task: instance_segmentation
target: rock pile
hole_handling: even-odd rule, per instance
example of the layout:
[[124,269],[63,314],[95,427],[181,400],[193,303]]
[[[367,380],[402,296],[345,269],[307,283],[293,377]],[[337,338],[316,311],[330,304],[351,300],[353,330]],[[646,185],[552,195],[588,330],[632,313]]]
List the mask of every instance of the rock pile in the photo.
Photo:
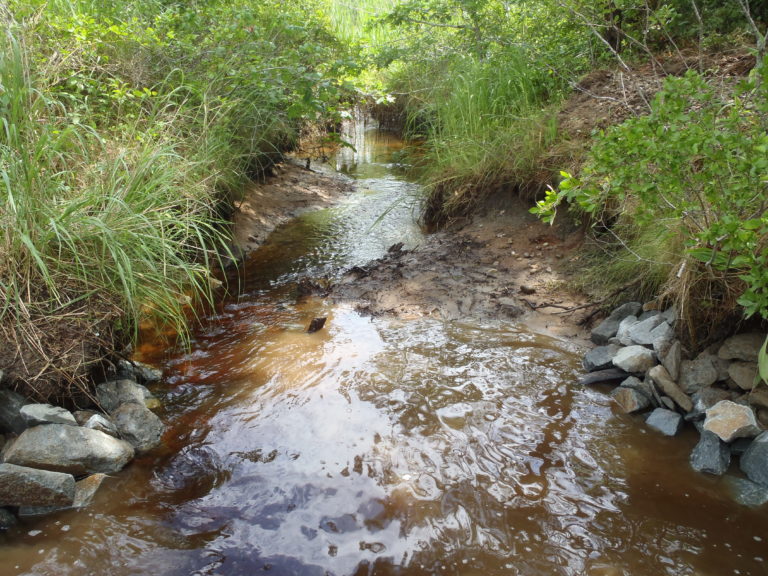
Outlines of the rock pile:
[[608,380],[619,384],[610,394],[624,412],[644,414],[647,426],[666,436],[676,436],[687,421],[697,428],[701,436],[690,457],[691,466],[699,472],[721,475],[726,473],[734,457],[739,458],[739,466],[749,480],[733,477],[728,480],[738,502],[753,505],[768,502],[768,387],[759,383],[757,357],[767,335],[757,333],[739,334],[705,350],[693,358],[689,356],[680,341],[675,338],[676,311],[643,311],[642,303],[630,302],[621,306],[592,331],[591,339],[597,346],[586,354],[583,364],[589,374],[584,379],[585,384]]
[[69,508],[79,508],[88,504],[106,476],[118,472],[136,455],[159,446],[165,427],[151,409],[160,405],[147,388],[137,382],[137,378],[147,381],[158,380],[161,374],[146,366],[122,365],[121,379],[106,382],[96,386],[96,398],[103,413],[87,410],[73,412],[47,404],[34,404],[9,389],[0,389],[0,507],[0,530],[16,523],[16,517],[43,514]]

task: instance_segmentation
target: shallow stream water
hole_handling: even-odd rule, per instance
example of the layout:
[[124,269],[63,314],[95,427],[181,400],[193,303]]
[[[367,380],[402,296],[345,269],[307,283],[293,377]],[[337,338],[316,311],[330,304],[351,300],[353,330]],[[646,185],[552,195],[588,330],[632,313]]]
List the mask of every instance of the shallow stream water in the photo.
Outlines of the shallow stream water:
[[[333,208],[306,215],[280,229],[241,267],[239,295],[224,300],[195,336],[190,352],[159,351],[153,342],[144,343],[143,355],[162,364],[166,377],[157,392],[165,405],[161,416],[169,425],[164,448],[136,461],[105,484],[89,508],[27,521],[0,541],[0,574],[335,575],[711,575],[768,573],[768,518],[765,513],[736,506],[726,494],[721,481],[694,473],[686,463],[695,435],[667,439],[646,430],[639,419],[618,414],[603,390],[579,388],[580,354],[574,345],[505,321],[367,318],[351,307],[297,296],[295,281],[302,276],[329,275],[379,256],[394,242],[416,245],[423,239],[407,202],[395,202],[418,192],[403,168],[392,160],[400,144],[390,136],[370,130],[358,134],[357,151],[344,151],[335,167],[357,179],[357,192]],[[328,316],[325,330],[309,335],[304,329],[315,316]]]

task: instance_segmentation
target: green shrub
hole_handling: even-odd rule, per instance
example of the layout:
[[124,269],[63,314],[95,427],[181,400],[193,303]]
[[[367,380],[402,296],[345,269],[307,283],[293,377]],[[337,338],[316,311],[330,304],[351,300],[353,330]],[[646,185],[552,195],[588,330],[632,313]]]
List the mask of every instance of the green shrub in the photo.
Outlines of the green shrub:
[[[696,267],[703,272],[695,277],[702,281],[717,275],[734,290],[740,291],[738,302],[747,316],[758,315],[768,319],[768,146],[768,86],[765,81],[749,83],[730,95],[721,95],[700,75],[690,71],[682,78],[667,78],[663,90],[655,97],[650,115],[631,119],[597,137],[581,175],[577,178],[567,177],[557,191],[552,191],[532,210],[545,218],[552,219],[559,204],[565,201],[605,229],[620,230],[620,224],[630,222],[633,229],[657,231],[659,235],[679,232],[684,240],[684,251],[678,260],[669,263],[670,272],[679,278],[686,268]],[[697,285],[686,286],[686,292],[697,294]],[[643,267],[641,259],[636,258],[639,276]]]

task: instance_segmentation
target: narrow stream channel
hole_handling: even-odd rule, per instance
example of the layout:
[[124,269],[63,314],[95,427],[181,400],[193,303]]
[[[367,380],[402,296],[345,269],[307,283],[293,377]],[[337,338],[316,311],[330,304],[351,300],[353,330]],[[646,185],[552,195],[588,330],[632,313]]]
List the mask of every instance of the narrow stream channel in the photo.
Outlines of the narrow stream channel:
[[[240,294],[222,303],[186,353],[154,352],[166,371],[162,388],[167,448],[135,462],[105,484],[90,507],[29,521],[0,540],[0,573],[62,575],[364,575],[712,575],[768,573],[768,519],[763,512],[737,507],[725,494],[721,481],[691,472],[686,460],[695,437],[668,439],[646,431],[637,419],[617,414],[602,391],[575,387],[581,359],[570,343],[535,333],[513,322],[444,322],[429,318],[404,321],[360,316],[351,306],[297,297],[295,282],[301,275],[328,275],[379,256],[395,241],[412,246],[423,240],[407,202],[395,202],[419,191],[392,157],[401,144],[388,135],[368,129],[363,144],[337,158],[337,168],[356,179],[358,191],[335,207],[306,215],[281,228],[244,264]],[[326,329],[312,335],[303,331],[314,316],[328,316]]]

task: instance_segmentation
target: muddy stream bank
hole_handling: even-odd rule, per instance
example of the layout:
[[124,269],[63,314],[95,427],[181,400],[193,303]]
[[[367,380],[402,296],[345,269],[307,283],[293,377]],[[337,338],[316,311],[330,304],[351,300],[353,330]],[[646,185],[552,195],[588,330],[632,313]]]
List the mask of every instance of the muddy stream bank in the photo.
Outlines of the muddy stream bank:
[[[369,129],[356,147],[336,159],[336,167],[355,183],[332,207],[305,213],[274,231],[265,244],[248,255],[229,285],[240,285],[237,295],[225,298],[195,336],[190,352],[165,350],[149,340],[139,349],[143,359],[164,367],[164,383],[154,392],[162,398],[165,447],[139,459],[105,483],[90,507],[25,521],[18,529],[0,536],[2,574],[335,575],[366,574],[397,575],[679,575],[768,574],[768,520],[763,512],[735,506],[718,479],[696,474],[686,463],[696,435],[669,439],[646,430],[639,421],[619,413],[603,390],[577,387],[583,350],[579,330],[560,316],[530,315],[525,301],[558,303],[557,284],[569,282],[558,266],[574,238],[547,234],[511,201],[461,232],[425,236],[414,222],[412,204],[397,200],[417,195],[418,187],[392,158],[400,144],[390,136]],[[329,278],[338,286],[328,297],[300,295],[297,284],[303,277]],[[312,317],[327,317],[325,329],[311,335],[304,332]],[[366,266],[402,241],[382,267]]]

